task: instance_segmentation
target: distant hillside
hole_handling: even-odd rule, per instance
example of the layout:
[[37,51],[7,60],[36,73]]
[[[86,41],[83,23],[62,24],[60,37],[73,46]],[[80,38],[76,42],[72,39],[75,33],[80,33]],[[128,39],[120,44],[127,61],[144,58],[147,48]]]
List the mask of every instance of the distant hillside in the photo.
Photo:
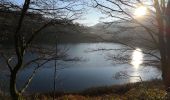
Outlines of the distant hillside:
[[[95,34],[90,34],[90,28],[82,26],[78,24],[73,24],[72,22],[64,24],[58,24],[59,21],[63,22],[61,21],[63,20],[55,20],[53,23],[42,31],[41,31],[40,35],[35,38],[35,42],[38,43],[53,43],[56,41],[56,37],[57,37],[57,41],[63,43],[70,42],[74,43],[79,42],[97,42],[102,40],[98,39],[97,39]],[[14,32],[15,32],[18,20],[19,20],[20,12],[16,11],[11,11],[7,10],[7,11],[1,9],[0,12],[0,43],[3,44],[12,44],[14,40],[13,39]],[[21,31],[25,36],[26,34],[26,40],[32,33],[32,32],[38,29],[43,25],[47,23],[50,19],[44,17],[40,14],[34,13],[28,13],[25,18],[23,24]],[[54,22],[56,21],[57,23]]]
[[[134,23],[128,22],[122,21],[124,22],[114,23],[110,23],[106,24],[102,23],[99,23],[91,27],[93,31],[92,33],[96,34],[100,34],[101,37],[105,37],[105,39],[110,41],[119,42],[134,46],[134,45],[139,46],[151,47],[155,48],[155,44],[153,43],[153,39],[152,39],[150,34],[148,34],[148,33],[145,28],[144,28],[139,25]],[[140,22],[144,25],[156,32],[158,30],[156,29],[155,28],[151,23],[143,21],[144,22]],[[156,34],[153,34],[154,37],[156,37]]]

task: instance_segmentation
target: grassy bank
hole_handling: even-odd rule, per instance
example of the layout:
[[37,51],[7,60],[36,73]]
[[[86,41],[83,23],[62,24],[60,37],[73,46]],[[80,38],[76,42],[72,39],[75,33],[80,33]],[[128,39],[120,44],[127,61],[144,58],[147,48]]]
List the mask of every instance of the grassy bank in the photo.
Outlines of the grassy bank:
[[[165,92],[163,84],[161,80],[151,80],[153,81],[141,82],[128,84],[120,85],[116,85],[104,87],[100,87],[92,88],[86,90],[79,93],[57,93],[55,96],[56,100],[165,100],[165,98],[166,92]],[[46,93],[44,94],[40,94],[28,95],[22,96],[27,100],[53,100],[53,94],[51,93]],[[9,96],[2,96],[2,94],[0,100],[10,100]]]

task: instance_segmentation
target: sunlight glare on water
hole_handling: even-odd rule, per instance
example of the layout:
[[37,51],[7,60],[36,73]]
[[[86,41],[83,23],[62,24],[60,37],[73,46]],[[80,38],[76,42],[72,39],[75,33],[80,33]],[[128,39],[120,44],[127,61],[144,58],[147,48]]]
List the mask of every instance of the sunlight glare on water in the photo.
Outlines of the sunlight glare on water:
[[133,64],[134,70],[130,75],[131,76],[133,77],[130,77],[130,82],[134,83],[135,82],[141,81],[140,78],[141,76],[139,72],[140,65],[143,63],[143,54],[141,49],[138,48],[134,50],[132,54],[132,58],[131,62],[132,66]]
[[137,48],[137,49],[133,51],[132,55],[132,59],[131,63],[134,67],[134,68],[138,69],[139,67],[143,62],[143,54],[141,49]]

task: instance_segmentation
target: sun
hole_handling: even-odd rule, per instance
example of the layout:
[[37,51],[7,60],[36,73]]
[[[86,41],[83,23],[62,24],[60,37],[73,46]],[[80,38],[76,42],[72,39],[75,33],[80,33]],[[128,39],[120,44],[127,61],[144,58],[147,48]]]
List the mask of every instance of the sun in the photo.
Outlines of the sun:
[[142,16],[146,15],[147,11],[147,8],[143,6],[141,6],[135,9],[134,15],[138,17],[142,17]]

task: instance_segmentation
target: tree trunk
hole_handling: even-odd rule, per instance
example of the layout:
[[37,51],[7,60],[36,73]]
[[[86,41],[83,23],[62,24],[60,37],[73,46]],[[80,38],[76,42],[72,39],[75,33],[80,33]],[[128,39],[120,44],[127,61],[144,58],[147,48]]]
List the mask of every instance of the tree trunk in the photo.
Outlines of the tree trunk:
[[168,62],[164,64],[165,65],[161,67],[163,67],[162,74],[162,76],[165,87],[167,93],[165,98],[167,99],[165,100],[170,100],[170,62]]
[[12,100],[19,100],[20,95],[19,94],[16,87],[16,77],[17,73],[16,72],[12,72],[10,78],[10,95],[11,93]]
[[165,14],[166,18],[165,21],[166,19],[166,23],[165,23],[166,25],[165,29],[166,35],[165,34],[166,42],[166,56],[165,54],[166,58],[166,61],[165,66],[162,67],[165,67],[162,73],[166,75],[163,76],[164,83],[166,87],[167,93],[167,99],[170,99],[170,0],[168,0],[167,6]]
[[170,72],[169,74],[170,70],[170,69],[168,65],[170,65],[168,63],[170,62],[167,62],[167,59],[162,59],[162,58],[161,56],[161,61],[162,75],[163,83],[164,83],[167,94],[166,95],[165,100],[170,100],[170,87],[169,89],[170,85]]
[[[167,66],[162,66],[163,68],[162,73],[162,77],[166,88],[168,89],[170,86],[170,68]],[[165,64],[163,65],[167,65],[169,64]]]

